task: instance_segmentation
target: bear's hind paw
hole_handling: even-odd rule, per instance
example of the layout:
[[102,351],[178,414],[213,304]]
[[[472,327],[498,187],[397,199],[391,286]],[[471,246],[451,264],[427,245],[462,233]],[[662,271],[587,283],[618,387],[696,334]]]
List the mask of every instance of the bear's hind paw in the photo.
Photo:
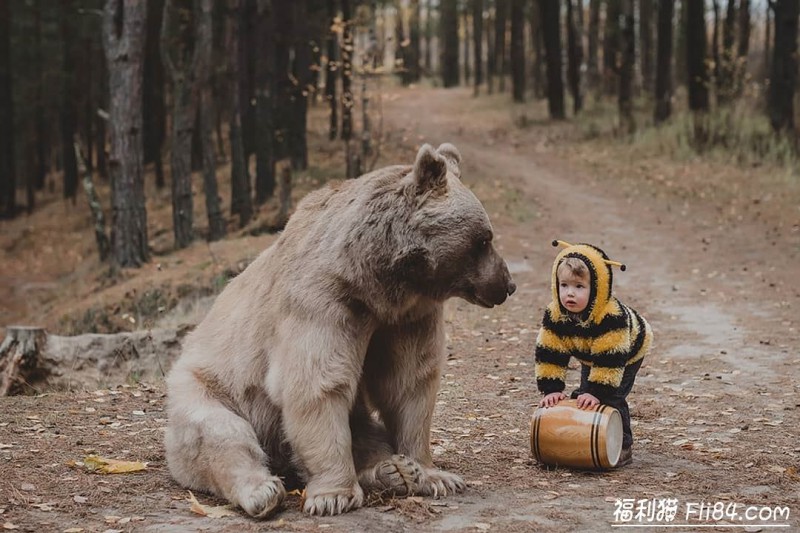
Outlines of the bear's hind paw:
[[419,484],[423,474],[421,465],[416,461],[403,455],[394,455],[389,459],[382,461],[375,465],[367,475],[362,477],[362,484],[369,490],[391,494],[397,496],[409,496],[418,492]]

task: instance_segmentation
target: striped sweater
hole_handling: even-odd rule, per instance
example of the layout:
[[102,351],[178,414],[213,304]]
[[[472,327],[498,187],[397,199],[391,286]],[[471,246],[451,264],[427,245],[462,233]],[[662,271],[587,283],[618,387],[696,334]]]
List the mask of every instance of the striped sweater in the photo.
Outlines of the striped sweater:
[[[591,245],[579,244],[564,249],[556,258],[552,272],[553,301],[547,307],[537,339],[535,353],[535,374],[539,390],[545,394],[564,391],[568,362],[572,356],[590,368],[587,391],[602,401],[610,397],[620,385],[626,367],[642,359],[649,350],[653,335],[649,324],[635,311],[612,296],[612,269],[604,260],[609,259],[602,250]],[[589,304],[579,316],[570,313],[561,305],[558,294],[557,268],[566,257],[576,257],[582,259],[589,269],[591,278]]]

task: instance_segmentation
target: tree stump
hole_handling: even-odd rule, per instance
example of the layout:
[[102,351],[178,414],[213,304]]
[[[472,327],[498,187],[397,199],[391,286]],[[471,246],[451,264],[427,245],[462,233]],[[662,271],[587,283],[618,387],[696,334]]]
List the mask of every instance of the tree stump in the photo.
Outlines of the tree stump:
[[9,326],[6,331],[6,336],[0,347],[0,396],[38,392],[33,384],[47,377],[41,375],[43,371],[39,364],[39,358],[47,342],[47,334],[43,327]]

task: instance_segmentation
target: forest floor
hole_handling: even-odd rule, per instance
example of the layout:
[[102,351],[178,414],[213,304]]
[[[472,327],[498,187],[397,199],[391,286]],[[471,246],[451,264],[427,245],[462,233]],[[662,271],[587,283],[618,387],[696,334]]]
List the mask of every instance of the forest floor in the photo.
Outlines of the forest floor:
[[[256,522],[237,511],[232,517],[212,518],[191,512],[187,492],[170,479],[163,456],[164,388],[161,380],[86,385],[86,390],[0,399],[0,525],[20,531],[502,531],[609,531],[632,524],[656,531],[763,531],[800,529],[800,319],[800,186],[781,169],[694,158],[676,159],[642,144],[621,142],[610,135],[586,136],[576,124],[547,122],[543,104],[508,105],[508,95],[473,98],[470,89],[387,88],[382,97],[383,129],[380,164],[410,163],[420,142],[453,142],[463,154],[463,180],[487,206],[499,245],[519,288],[505,304],[488,311],[455,299],[447,304],[448,360],[435,415],[432,446],[437,464],[465,477],[467,492],[437,500],[422,498],[371,500],[369,506],[339,517],[311,518],[300,513],[300,496],[290,496],[274,519]],[[595,243],[629,267],[614,277],[616,294],[650,320],[657,338],[630,398],[634,427],[634,461],[630,466],[604,473],[542,468],[530,458],[529,421],[539,397],[533,380],[532,351],[541,314],[550,297],[550,269],[556,250],[549,244],[552,239]],[[273,235],[250,236],[248,230],[210,246],[201,241],[184,251],[169,253],[169,192],[149,194],[151,244],[157,253],[149,265],[109,280],[94,257],[85,201],[75,206],[54,200],[33,216],[0,225],[0,323],[36,322],[59,334],[128,329],[196,321],[210,295],[274,239]],[[319,169],[336,163],[342,144],[324,141],[324,109],[312,110],[311,163],[317,170],[298,177],[297,196],[320,182]],[[90,454],[149,463],[144,472],[106,476],[87,472],[83,460]],[[675,515],[631,518],[616,513],[625,499],[645,511],[673,508]],[[194,494],[203,505],[214,506],[225,503],[205,494]],[[181,298],[199,303],[195,315],[179,304]],[[706,516],[696,512],[701,502],[711,507]],[[579,372],[572,370],[569,385],[576,384]]]

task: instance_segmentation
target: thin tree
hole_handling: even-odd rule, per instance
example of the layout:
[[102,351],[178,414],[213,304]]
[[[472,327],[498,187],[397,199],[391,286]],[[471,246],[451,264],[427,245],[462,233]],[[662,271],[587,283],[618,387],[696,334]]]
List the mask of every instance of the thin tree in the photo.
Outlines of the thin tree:
[[337,138],[339,133],[338,126],[338,115],[337,82],[340,65],[337,52],[339,46],[338,41],[338,35],[335,25],[335,21],[337,14],[336,0],[327,0],[329,29],[326,35],[326,49],[327,55],[325,85],[325,97],[328,102],[330,111],[329,122],[329,140],[333,140]]
[[674,4],[673,0],[660,0],[658,4],[658,21],[656,70],[654,122],[659,124],[668,119],[671,114],[672,82],[672,58],[673,36]]
[[528,10],[529,33],[531,38],[531,49],[533,53],[532,70],[532,76],[534,97],[538,99],[546,98],[545,59],[542,27],[541,26],[541,14],[535,2]]
[[606,0],[606,12],[603,42],[603,68],[604,94],[611,96],[618,92],[619,84],[619,60],[621,53],[619,46],[622,42],[620,34],[621,30],[620,21],[622,17],[622,0]]
[[473,51],[475,68],[474,83],[474,95],[477,96],[480,92],[480,87],[483,83],[483,0],[472,0],[473,39]]
[[560,26],[560,0],[540,0],[539,2],[547,63],[547,87],[549,116],[553,119],[565,119],[564,92],[562,73]]
[[689,108],[695,112],[706,112],[709,108],[708,84],[709,80],[706,64],[706,39],[705,4],[704,0],[686,2],[686,50],[687,78],[689,97]]
[[342,129],[341,138],[347,142],[352,138],[352,111],[354,103],[354,98],[352,90],[353,56],[354,47],[353,34],[353,21],[350,0],[341,0],[341,4],[343,23],[343,34],[341,46],[342,88],[342,96],[341,100],[342,114]]
[[196,32],[196,45],[198,59],[196,75],[199,87],[198,104],[199,124],[203,162],[203,181],[208,227],[208,241],[220,240],[226,234],[226,226],[220,203],[216,173],[216,153],[213,136],[216,108],[211,81],[211,70],[213,59],[213,0],[201,0],[195,6],[199,11],[196,16],[197,23]]
[[589,20],[587,42],[587,81],[592,90],[597,91],[600,84],[599,55],[600,8],[601,0],[590,0],[589,7]]
[[507,22],[508,4],[509,0],[495,0],[495,30],[494,34],[495,40],[494,52],[495,56],[495,71],[499,80],[499,92],[505,92],[505,74],[507,70],[506,39]]
[[486,71],[487,93],[491,95],[494,91],[494,79],[496,75],[496,61],[495,46],[494,27],[495,21],[493,8],[488,10],[489,16],[485,27],[487,56],[486,67]]
[[103,19],[104,49],[108,65],[110,102],[109,111],[109,126],[110,150],[108,163],[112,189],[112,233],[111,240],[112,256],[116,265],[122,267],[139,267],[149,259],[147,232],[147,216],[144,196],[142,126],[142,86],[146,12],[146,2],[126,2],[122,0],[106,0]]
[[634,17],[634,0],[622,0],[622,17],[620,23],[620,32],[621,42],[620,46],[621,58],[619,69],[619,82],[618,101],[622,130],[628,134],[632,134],[636,128],[635,120],[633,114],[633,74],[635,62],[635,40]]
[[738,16],[738,36],[737,53],[736,86],[736,94],[740,96],[743,89],[746,76],[747,68],[751,28],[750,11],[750,0],[740,0]]
[[[34,62],[37,66],[38,75],[36,82],[35,110],[36,148],[36,162],[34,182],[35,190],[40,191],[44,188],[47,174],[47,165],[48,141],[49,137],[45,117],[45,102],[44,98],[45,80],[45,60],[42,39],[42,0],[37,0],[34,6],[35,25]],[[90,57],[95,58],[94,54]]]
[[73,146],[73,139],[77,129],[77,113],[75,104],[76,96],[76,35],[75,21],[77,15],[73,0],[65,0],[61,4],[62,14],[61,18],[62,50],[62,101],[60,113],[61,145],[61,150],[63,169],[63,197],[71,199],[73,203],[77,200],[78,180],[77,163]]
[[420,38],[420,4],[419,0],[410,0],[409,9],[409,42],[406,67],[408,70],[408,77],[410,82],[417,82],[421,79],[420,64],[421,53]]
[[640,52],[640,65],[642,80],[642,87],[647,94],[653,92],[654,71],[653,62],[653,24],[654,0],[639,0],[639,30]]
[[239,86],[240,76],[239,72],[240,62],[239,46],[241,45],[240,31],[242,15],[240,0],[227,0],[227,12],[225,22],[225,48],[228,52],[227,71],[229,126],[229,134],[231,149],[231,206],[232,214],[239,216],[239,228],[247,226],[253,215],[250,181],[246,161],[242,128],[240,94]]
[[167,0],[164,9],[161,36],[161,53],[165,69],[170,78],[172,87],[171,138],[171,168],[173,228],[176,249],[186,248],[193,239],[193,206],[191,169],[192,153],[192,140],[196,117],[197,91],[196,74],[199,68],[200,54],[196,43],[195,28],[198,22],[196,18],[200,11],[193,9],[193,0]]
[[148,0],[148,13],[143,86],[143,122],[144,164],[153,163],[155,171],[156,185],[160,190],[166,183],[164,173],[162,151],[165,138],[166,126],[166,116],[164,66],[161,55],[161,32],[163,23],[164,5],[164,0]]
[[463,61],[464,83],[465,85],[469,86],[472,77],[470,57],[471,38],[470,33],[469,8],[468,1],[462,5],[461,15],[462,14],[462,26],[464,36],[463,43]]
[[295,0],[292,7],[293,11],[292,38],[293,58],[291,72],[294,81],[291,102],[291,118],[289,124],[289,150],[293,170],[304,170],[308,167],[307,126],[307,114],[309,94],[312,90],[312,58],[310,42],[309,19],[307,0]]
[[426,0],[426,15],[424,33],[425,44],[424,61],[424,66],[426,73],[430,74],[432,71],[432,52],[433,30],[434,25],[433,18],[432,0]]
[[440,5],[440,24],[442,36],[442,75],[444,87],[453,87],[459,85],[459,50],[458,27],[458,4],[457,0],[441,0]]
[[768,98],[768,113],[772,127],[777,132],[786,131],[794,135],[794,108],[793,103],[796,87],[798,63],[797,55],[798,47],[798,17],[800,13],[800,0],[769,0],[774,14],[774,30],[773,55]]
[[11,67],[11,38],[12,16],[11,9],[8,2],[0,0],[0,124],[4,125],[0,130],[0,217],[10,218],[16,215],[16,182],[14,140],[13,135],[14,114]]
[[525,83],[526,79],[525,70],[525,57],[524,24],[525,20],[524,13],[524,6],[525,0],[511,0],[511,35],[510,50],[512,82],[512,97],[515,102],[525,102]]
[[[582,34],[573,3],[574,0],[567,0],[567,19],[566,23],[567,35],[567,56],[568,60],[567,73],[567,77],[569,88],[573,98],[573,111],[576,115],[581,111],[583,102],[580,79],[580,73],[583,57]],[[581,8],[579,0],[577,11]]]
[[718,103],[722,105],[729,103],[736,92],[736,84],[737,56],[735,48],[737,17],[736,0],[728,0],[725,17],[722,29],[722,42],[720,58],[721,62],[719,72],[717,96]]
[[[274,34],[275,15],[272,9],[272,0],[258,0],[257,9],[256,33],[259,52],[255,58],[256,134],[256,188],[255,200],[257,205],[261,205],[269,198],[273,196],[276,184],[275,171],[273,97],[275,90],[275,57]],[[335,116],[331,126],[335,128]],[[330,64],[328,73],[330,77]]]

